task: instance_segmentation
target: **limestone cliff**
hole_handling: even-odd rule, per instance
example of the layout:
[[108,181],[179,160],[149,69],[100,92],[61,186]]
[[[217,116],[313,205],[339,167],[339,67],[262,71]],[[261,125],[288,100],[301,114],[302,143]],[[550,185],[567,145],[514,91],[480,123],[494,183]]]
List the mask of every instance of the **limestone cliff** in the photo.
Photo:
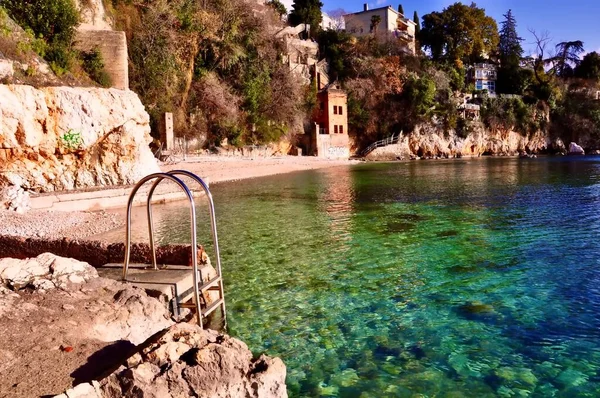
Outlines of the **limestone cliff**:
[[539,131],[526,135],[511,130],[505,131],[491,131],[479,123],[474,125],[469,133],[461,136],[454,130],[446,132],[441,126],[430,124],[418,125],[413,132],[402,136],[397,144],[390,145],[375,149],[366,157],[371,160],[394,160],[400,158],[406,158],[463,157],[487,155],[510,156],[527,153],[565,152],[565,144],[559,139],[551,139],[546,132]]
[[96,186],[134,183],[143,176],[158,170],[158,165],[147,145],[150,141],[149,117],[137,95],[130,91],[112,89],[55,87],[36,88],[22,85],[0,85],[0,185],[9,184],[40,192],[90,187]]

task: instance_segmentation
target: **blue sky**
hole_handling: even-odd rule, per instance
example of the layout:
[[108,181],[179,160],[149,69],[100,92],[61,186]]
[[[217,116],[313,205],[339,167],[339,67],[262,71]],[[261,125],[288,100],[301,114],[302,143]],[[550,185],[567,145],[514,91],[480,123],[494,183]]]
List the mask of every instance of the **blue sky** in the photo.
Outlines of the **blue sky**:
[[[503,19],[502,15],[506,13],[511,8],[517,20],[519,35],[525,39],[523,46],[527,55],[534,50],[532,35],[528,31],[529,27],[539,32],[544,30],[548,31],[555,44],[562,41],[582,40],[587,52],[596,51],[600,52],[600,0],[480,0],[474,2],[480,7],[484,8],[487,14],[495,18],[498,23]],[[407,16],[411,18],[415,9],[420,17],[432,11],[439,11],[455,2],[451,0],[397,0],[393,3],[388,0],[373,0],[368,2],[371,8],[390,5],[395,8],[401,3]],[[362,10],[364,1],[358,0],[321,0],[324,4],[323,10],[326,12],[333,9],[342,8],[350,13]],[[283,2],[291,4],[293,0],[288,0]],[[464,4],[470,4],[470,1],[463,1]]]

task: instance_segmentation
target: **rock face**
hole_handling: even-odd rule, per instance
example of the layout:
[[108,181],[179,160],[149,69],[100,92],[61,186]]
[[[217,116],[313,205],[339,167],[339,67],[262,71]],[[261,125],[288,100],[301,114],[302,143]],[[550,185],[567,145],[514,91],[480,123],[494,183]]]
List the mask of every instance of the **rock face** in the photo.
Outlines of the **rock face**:
[[565,152],[565,147],[560,139],[552,140],[544,133],[540,131],[524,136],[514,131],[499,131],[491,132],[478,122],[466,136],[462,137],[452,130],[445,133],[443,127],[432,124],[418,125],[412,133],[402,136],[397,144],[377,148],[366,157],[371,160],[394,160],[400,158],[407,159],[417,157],[424,158],[445,157],[481,156],[485,154],[507,156],[517,155],[521,153],[535,153],[547,151],[556,152]]
[[16,85],[0,85],[0,165],[0,185],[12,185],[40,192],[119,184],[131,184],[148,174],[159,170],[157,163],[147,145],[150,141],[149,117],[136,94],[132,92],[114,89],[56,87],[36,89],[30,86]]
[[29,194],[20,187],[14,186],[8,186],[4,188],[0,187],[0,209],[4,209],[14,211],[21,214],[25,212],[30,209],[30,198]]
[[256,360],[252,360],[252,354],[243,342],[210,330],[203,330],[196,325],[184,324],[176,324],[155,341],[146,342],[143,350],[129,359],[127,363],[100,383],[104,398],[131,397],[186,397],[190,396],[205,397],[246,397],[277,398],[288,397],[285,383],[286,371],[285,366],[280,359],[262,356]]

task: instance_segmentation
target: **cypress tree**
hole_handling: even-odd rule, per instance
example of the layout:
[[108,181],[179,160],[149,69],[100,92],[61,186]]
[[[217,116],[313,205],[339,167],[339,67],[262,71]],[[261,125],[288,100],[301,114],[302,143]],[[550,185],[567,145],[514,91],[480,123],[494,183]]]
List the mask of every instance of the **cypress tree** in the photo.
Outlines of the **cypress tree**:
[[399,4],[398,8],[398,12],[403,15],[404,15],[404,12],[402,4]]
[[413,20],[414,23],[416,24],[415,29],[415,34],[418,35],[420,31],[421,28],[420,19],[419,19],[417,11],[414,11]]

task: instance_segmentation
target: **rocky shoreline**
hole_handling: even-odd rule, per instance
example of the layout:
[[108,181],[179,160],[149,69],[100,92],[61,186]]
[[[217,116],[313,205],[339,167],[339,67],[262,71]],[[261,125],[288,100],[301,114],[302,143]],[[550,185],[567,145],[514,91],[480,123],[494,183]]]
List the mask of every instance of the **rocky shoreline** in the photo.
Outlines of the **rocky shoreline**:
[[0,396],[13,398],[56,395],[68,390],[62,397],[92,397],[241,396],[286,397],[285,368],[280,359],[263,356],[255,359],[244,343],[221,333],[185,323],[175,323],[161,298],[151,297],[143,290],[124,283],[99,277],[94,267],[80,261],[45,253],[33,258],[22,260],[8,258],[0,259],[0,374]]

